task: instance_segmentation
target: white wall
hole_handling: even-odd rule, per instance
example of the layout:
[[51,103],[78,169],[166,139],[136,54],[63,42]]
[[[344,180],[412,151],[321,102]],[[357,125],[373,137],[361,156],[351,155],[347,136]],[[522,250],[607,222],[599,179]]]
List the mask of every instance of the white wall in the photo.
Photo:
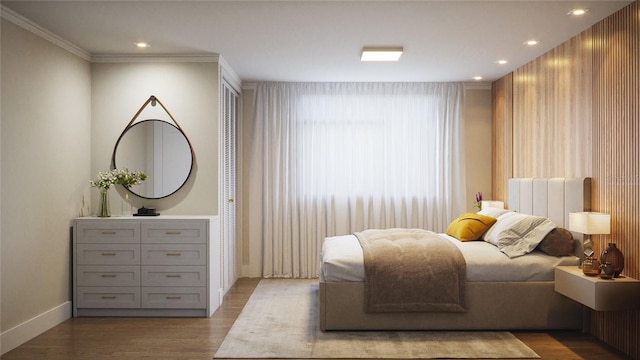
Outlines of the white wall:
[[1,43],[1,168],[1,298],[1,323],[3,352],[20,338],[20,327],[45,314],[70,310],[70,231],[71,219],[79,215],[84,195],[88,193],[90,162],[90,138],[91,100],[90,63],[2,18]]
[[[131,119],[151,95],[155,95],[172,115],[191,141],[195,153],[196,165],[185,187],[170,197],[157,200],[151,200],[133,197],[134,207],[154,207],[162,214],[185,215],[218,215],[219,95],[219,67],[217,62],[101,62],[92,64],[92,87],[91,176],[95,177],[98,172],[108,170],[116,141]],[[110,192],[112,215],[120,215],[120,204],[122,196],[113,188]],[[92,214],[97,210],[98,189],[92,189]],[[144,120],[141,116],[136,120]]]
[[[491,149],[492,145],[491,92],[490,84],[485,87],[479,86],[467,86],[465,93],[465,103],[463,116],[465,120],[465,143],[466,165],[467,206],[469,211],[477,211],[478,209],[474,208],[475,194],[482,191],[484,200],[492,200],[491,187],[491,177],[492,159]],[[492,199],[495,200],[507,200],[505,199]]]

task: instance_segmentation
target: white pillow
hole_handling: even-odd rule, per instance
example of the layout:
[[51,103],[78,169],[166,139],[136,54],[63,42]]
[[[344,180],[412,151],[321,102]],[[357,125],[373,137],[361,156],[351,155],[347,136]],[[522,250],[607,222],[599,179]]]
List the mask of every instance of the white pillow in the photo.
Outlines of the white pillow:
[[484,234],[484,240],[498,247],[504,253],[511,258],[521,256],[533,251],[549,232],[557,226],[547,218],[511,212],[499,216],[497,222]]
[[[515,214],[513,211],[496,208],[487,208],[479,211],[478,210],[478,214],[493,217],[497,219],[497,223],[502,218]],[[480,239],[485,240],[486,242],[486,237],[491,231],[495,226],[495,222],[486,232],[481,235]]]
[[497,218],[502,215],[513,211],[498,208],[494,208],[488,207],[486,208],[481,210],[477,212],[478,214],[488,216],[495,218]]

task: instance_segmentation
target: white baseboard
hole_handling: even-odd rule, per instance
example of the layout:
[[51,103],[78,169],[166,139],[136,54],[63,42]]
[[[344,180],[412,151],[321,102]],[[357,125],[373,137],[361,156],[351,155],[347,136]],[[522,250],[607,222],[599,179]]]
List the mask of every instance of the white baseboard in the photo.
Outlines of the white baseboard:
[[0,341],[2,355],[19,346],[57,325],[71,318],[72,302],[68,301],[33,318],[2,333]]

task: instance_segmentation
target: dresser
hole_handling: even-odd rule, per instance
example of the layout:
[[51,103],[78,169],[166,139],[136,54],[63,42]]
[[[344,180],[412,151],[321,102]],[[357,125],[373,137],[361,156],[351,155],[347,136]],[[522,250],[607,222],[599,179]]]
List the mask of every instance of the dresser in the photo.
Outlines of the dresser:
[[221,275],[221,250],[219,216],[177,216],[133,217],[104,218],[86,217],[73,219],[73,316],[137,316],[210,317],[222,302]]

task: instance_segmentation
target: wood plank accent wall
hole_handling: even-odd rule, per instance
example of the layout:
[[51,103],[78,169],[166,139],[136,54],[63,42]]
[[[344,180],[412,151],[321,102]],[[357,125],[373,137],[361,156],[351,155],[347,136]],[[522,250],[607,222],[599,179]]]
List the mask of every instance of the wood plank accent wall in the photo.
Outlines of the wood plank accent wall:
[[492,194],[493,198],[507,200],[507,179],[513,177],[512,160],[512,140],[512,130],[513,112],[512,105],[513,77],[510,73],[492,84]]
[[518,145],[513,147],[513,177],[578,177],[591,175],[591,158],[590,154],[591,142],[591,76],[586,76],[591,70],[591,36],[588,30],[575,37],[515,71],[513,77],[513,143]]
[[[510,74],[493,83],[494,157],[492,190],[495,198],[506,199],[505,181],[509,176],[505,169],[512,167],[512,177],[563,177],[592,176],[593,210],[612,214],[611,235],[594,237],[596,251],[601,252],[609,242],[615,242],[625,255],[625,275],[640,279],[640,0],[635,2]],[[592,312],[591,333],[634,359],[640,359],[640,311],[614,312]],[[512,102],[512,115],[505,110]],[[512,121],[511,131],[504,125]],[[511,92],[503,87],[513,84]],[[512,132],[510,145],[508,131]]]
[[[595,191],[593,195],[595,209],[612,214],[611,234],[600,238],[596,243],[598,249],[605,249],[608,242],[615,242],[625,256],[625,274],[640,280],[640,94],[640,3],[638,1],[593,26],[593,146]],[[640,360],[640,311],[629,312],[592,314],[591,332],[599,338]]]

